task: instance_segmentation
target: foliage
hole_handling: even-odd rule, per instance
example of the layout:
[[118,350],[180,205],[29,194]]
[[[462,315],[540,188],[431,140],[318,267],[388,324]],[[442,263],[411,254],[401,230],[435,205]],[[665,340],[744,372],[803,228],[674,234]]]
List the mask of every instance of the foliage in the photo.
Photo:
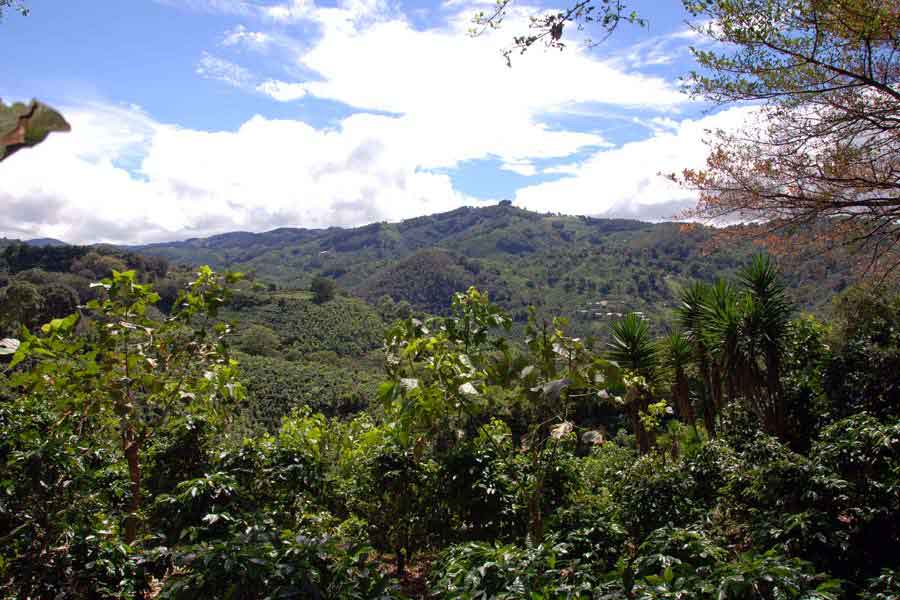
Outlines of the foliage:
[[[141,462],[147,444],[174,411],[214,414],[218,398],[239,398],[239,388],[231,381],[235,370],[219,342],[226,329],[220,328],[214,337],[203,326],[223,302],[223,280],[207,268],[201,270],[191,288],[182,295],[179,310],[164,324],[147,319],[146,310],[158,297],[135,280],[135,272],[117,273],[102,282],[104,297],[88,304],[92,320],[78,332],[79,313],[45,323],[39,336],[26,331],[9,365],[23,367],[10,378],[10,385],[21,394],[19,400],[4,407],[13,435],[7,448],[6,493],[16,500],[4,507],[9,555],[4,557],[6,564],[44,563],[48,571],[34,575],[26,569],[11,568],[8,586],[27,595],[49,593],[46,586],[61,588],[63,594],[74,594],[83,585],[103,587],[114,598],[130,587],[113,592],[113,584],[90,572],[96,567],[105,571],[106,577],[137,576],[128,546],[136,541],[144,507]],[[51,546],[62,550],[57,559],[42,558]],[[14,471],[19,470],[22,489],[13,488]],[[87,584],[78,581],[82,576],[97,580]],[[134,582],[138,589],[143,585],[138,577]]]
[[[473,285],[484,291],[519,323],[527,322],[529,306],[537,308],[540,318],[567,317],[576,336],[605,336],[617,313],[644,312],[657,332],[673,320],[668,310],[677,305],[677,289],[693,280],[714,281],[716,277],[731,277],[756,250],[748,243],[736,243],[709,251],[715,229],[698,225],[689,229],[674,223],[649,224],[631,220],[593,218],[533,213],[506,204],[476,208],[462,208],[445,213],[351,229],[304,230],[283,228],[262,234],[225,234],[209,238],[134,248],[149,255],[164,256],[173,264],[205,264],[256,274],[259,279],[278,284],[279,289],[307,290],[316,274],[335,280],[340,287],[376,306],[386,294],[398,303],[409,302],[414,313],[448,314],[448,297]],[[842,289],[851,277],[849,265],[821,257],[811,257],[801,264],[788,264],[784,276],[789,295],[804,309],[825,308],[834,290]],[[258,299],[275,302],[282,294],[257,293]],[[387,323],[407,315],[385,317]]]
[[648,455],[638,459],[620,474],[620,478],[612,487],[611,491],[619,520],[633,538],[641,541],[653,530],[666,525],[682,526],[691,522],[696,515],[692,494],[693,480],[684,471],[680,465],[660,456]]
[[[808,318],[785,325],[780,293],[771,293],[772,274],[762,260],[742,287],[726,284],[687,288],[681,313],[683,329],[659,342],[645,322],[633,316],[615,330],[613,356],[597,354],[594,341],[569,336],[564,318],[545,322],[535,310],[518,338],[511,317],[475,288],[455,295],[447,316],[398,321],[387,333],[381,386],[374,361],[319,348],[294,361],[265,355],[229,354],[224,316],[243,321],[282,297],[290,311],[332,311],[358,302],[341,296],[319,307],[308,294],[244,284],[239,308],[229,304],[228,282],[205,268],[166,313],[149,313],[157,295],[134,273],[113,273],[81,311],[0,343],[0,430],[0,596],[29,598],[322,598],[399,599],[401,586],[411,597],[555,599],[850,600],[896,596],[896,557],[900,549],[900,429],[890,411],[841,415],[824,374],[847,349],[835,335],[873,340],[878,351],[890,352],[890,301],[853,297],[854,316],[827,326]],[[715,438],[705,434],[674,395],[681,376],[690,406],[700,405],[715,372],[720,376]],[[786,402],[786,417],[807,429],[786,439],[771,435],[753,404],[772,394]],[[650,400],[639,414],[640,424],[661,434],[641,449],[627,411],[636,389]],[[13,278],[40,291],[58,282],[52,272],[28,269]],[[776,347],[777,365],[767,359],[767,342]],[[678,408],[674,415],[664,411],[669,397]],[[777,384],[760,375],[778,370]]]
[[834,349],[823,370],[822,383],[830,405],[828,412],[832,418],[842,418],[864,410],[883,419],[900,417],[900,381],[896,376],[900,367],[900,307],[896,299],[877,290],[851,289],[837,301],[836,327],[829,340]]
[[872,600],[889,600],[896,597],[900,594],[900,578],[896,570],[893,571],[885,569],[880,576],[871,580],[867,591],[868,597]]
[[19,0],[0,0],[0,18],[2,18],[3,10],[8,8],[12,8],[16,11],[25,17],[29,12],[29,10],[24,3]]
[[550,536],[542,543],[526,547],[475,542],[451,547],[442,554],[434,568],[432,587],[437,598],[457,599],[495,598],[499,600],[510,600],[519,598],[544,599],[564,599],[589,598],[594,580],[589,564],[584,564],[576,557],[570,557],[569,546]]
[[684,2],[687,9],[698,22],[694,29],[719,45],[693,51],[699,68],[689,76],[687,87],[694,94],[719,102],[760,100],[766,103],[759,120],[736,132],[715,135],[705,169],[685,172],[684,181],[701,192],[694,216],[713,219],[726,216],[770,222],[761,229],[792,249],[816,253],[836,247],[853,251],[863,272],[889,273],[896,265],[896,217],[900,202],[900,189],[892,172],[900,150],[894,126],[900,103],[896,42],[900,24],[895,7],[880,0],[823,0],[812,2],[792,0],[743,0],[736,2]]
[[247,412],[252,422],[260,425],[265,429],[272,430],[278,428],[282,417],[290,413],[294,407],[307,406],[314,411],[330,416],[348,416],[359,412],[370,406],[377,399],[377,388],[382,378],[379,365],[366,363],[362,360],[337,358],[327,361],[312,361],[294,362],[276,358],[243,355],[239,355],[240,368],[240,379],[245,388]]
[[242,351],[250,355],[263,356],[277,356],[280,349],[281,339],[275,331],[264,325],[252,324],[244,328],[239,329],[235,336],[235,346]]
[[357,299],[340,297],[321,305],[313,302],[307,297],[298,297],[285,293],[277,293],[265,298],[264,302],[239,308],[229,306],[222,315],[229,320],[239,320],[247,328],[253,325],[263,326],[275,332],[280,339],[281,356],[293,360],[298,360],[313,352],[330,351],[342,356],[360,356],[380,347],[385,329],[384,323],[374,309]]
[[216,597],[252,600],[274,598],[332,598],[388,600],[395,597],[390,591],[390,583],[367,560],[367,548],[342,548],[332,539],[315,539],[287,530],[278,532],[268,531],[264,527],[250,526],[221,541],[202,543],[189,548],[190,553],[179,555],[175,562],[186,573],[174,576],[158,597],[168,600],[180,600],[199,597]]
[[334,281],[325,277],[319,276],[314,278],[311,284],[310,289],[313,295],[313,301],[317,304],[323,304],[333,299],[336,291],[336,285]]

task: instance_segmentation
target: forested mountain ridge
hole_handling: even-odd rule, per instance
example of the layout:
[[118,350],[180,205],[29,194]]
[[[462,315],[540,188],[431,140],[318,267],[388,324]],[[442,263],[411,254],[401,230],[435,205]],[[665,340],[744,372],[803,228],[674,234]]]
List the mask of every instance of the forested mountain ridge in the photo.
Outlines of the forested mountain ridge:
[[[305,289],[316,274],[332,278],[343,288],[373,304],[388,295],[395,301],[408,301],[416,309],[437,313],[445,310],[448,295],[474,284],[484,289],[517,320],[524,321],[529,305],[581,321],[593,321],[610,313],[640,311],[657,316],[673,306],[675,289],[692,279],[710,281],[731,275],[756,250],[748,244],[731,245],[726,249],[711,249],[712,228],[674,223],[648,223],[632,220],[541,214],[520,209],[505,202],[487,207],[463,209],[391,223],[376,223],[352,229],[332,228],[320,230],[282,228],[263,233],[234,232],[202,239],[132,247],[135,251],[165,257],[174,263],[209,264],[217,268],[243,271],[287,289]],[[785,271],[791,296],[805,309],[819,308],[851,279],[847,268],[824,260]]]

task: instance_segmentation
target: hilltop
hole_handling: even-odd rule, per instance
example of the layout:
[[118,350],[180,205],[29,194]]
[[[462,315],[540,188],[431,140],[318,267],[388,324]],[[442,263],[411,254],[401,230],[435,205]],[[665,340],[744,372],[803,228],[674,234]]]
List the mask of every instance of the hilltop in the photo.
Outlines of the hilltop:
[[[633,220],[534,213],[504,203],[482,208],[467,208],[391,223],[377,223],[355,228],[302,229],[282,228],[263,233],[236,232],[178,242],[132,247],[133,251],[165,257],[172,263],[209,264],[215,268],[241,270],[282,289],[306,289],[316,274],[335,279],[341,288],[371,303],[408,301],[415,309],[438,314],[446,310],[449,294],[474,284],[485,289],[520,322],[531,305],[548,314],[564,314],[587,334],[604,328],[596,326],[626,312],[639,311],[661,320],[674,305],[677,288],[691,280],[711,281],[732,275],[756,249],[747,244],[731,244],[728,248],[710,249],[713,229],[702,226],[685,227],[677,223],[649,223]],[[846,270],[823,261],[786,270],[791,295],[803,309],[818,310],[849,281]]]

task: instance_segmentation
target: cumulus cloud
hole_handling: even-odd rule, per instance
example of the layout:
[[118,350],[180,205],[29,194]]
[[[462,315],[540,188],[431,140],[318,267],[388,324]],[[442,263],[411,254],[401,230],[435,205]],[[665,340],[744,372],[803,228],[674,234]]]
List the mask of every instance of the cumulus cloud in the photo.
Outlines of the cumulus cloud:
[[153,121],[137,107],[96,106],[63,109],[74,129],[69,135],[59,136],[28,152],[22,152],[0,165],[1,201],[0,232],[19,237],[53,236],[67,241],[137,243],[207,235],[235,229],[265,230],[280,226],[324,227],[334,225],[352,226],[379,220],[393,220],[479,203],[455,190],[449,177],[393,161],[391,152],[352,122],[337,130],[318,130],[302,122],[252,118],[235,131],[208,132],[186,129]]
[[287,102],[299,99],[305,96],[307,92],[304,84],[300,83],[292,83],[269,79],[257,85],[256,90],[276,100],[283,102]]
[[707,155],[707,148],[703,141],[710,130],[739,128],[753,113],[753,107],[734,108],[701,118],[659,122],[652,137],[594,153],[581,163],[565,165],[544,170],[569,175],[561,179],[522,188],[516,192],[515,205],[536,211],[584,214],[597,216],[638,218],[650,220],[665,220],[677,218],[681,212],[694,205],[696,199],[692,192],[680,187],[661,175],[679,172],[684,169],[702,167]]
[[[597,57],[575,45],[562,54],[533,50],[507,69],[499,53],[510,33],[501,31],[473,39],[466,35],[472,6],[445,2],[443,21],[428,28],[417,27],[382,0],[341,0],[337,6],[322,7],[300,0],[275,5],[219,0],[190,0],[193,7],[256,19],[256,24],[229,29],[219,41],[222,53],[237,46],[249,50],[290,49],[286,72],[313,72],[315,77],[293,81],[262,78],[242,66],[207,51],[195,66],[200,76],[284,102],[313,97],[355,108],[338,124],[319,128],[302,119],[279,120],[257,115],[233,130],[200,131],[158,121],[137,107],[95,103],[63,108],[74,130],[0,164],[0,215],[0,232],[24,237],[53,236],[70,241],[136,243],[207,235],[237,229],[258,231],[281,226],[322,227],[402,219],[492,200],[463,194],[453,183],[454,167],[485,159],[499,162],[500,168],[528,177],[552,174],[563,178],[522,188],[515,194],[517,204],[534,210],[663,218],[692,198],[655,174],[697,164],[703,157],[703,128],[730,124],[741,115],[738,111],[698,120],[684,120],[680,114],[688,102],[672,82]],[[615,147],[599,132],[550,124],[561,115],[584,114],[584,106],[640,111],[648,139]],[[319,35],[301,41],[265,29],[265,24],[314,24]],[[509,30],[526,23],[523,12],[511,14]],[[557,160],[558,166],[538,169],[543,159]]]

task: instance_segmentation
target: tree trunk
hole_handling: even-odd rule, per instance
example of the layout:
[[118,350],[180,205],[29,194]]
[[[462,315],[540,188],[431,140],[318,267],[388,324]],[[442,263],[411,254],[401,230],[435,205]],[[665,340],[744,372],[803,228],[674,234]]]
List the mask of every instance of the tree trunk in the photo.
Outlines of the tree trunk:
[[406,559],[403,548],[398,548],[396,551],[396,574],[398,578],[402,578],[404,576],[406,569]]
[[704,423],[707,433],[709,439],[715,439],[717,435],[716,431],[715,416],[713,411],[712,400],[707,395],[703,400],[703,415]]
[[543,474],[540,463],[540,453],[535,453],[533,461],[533,467],[537,475],[537,480],[528,500],[529,524],[528,531],[528,535],[534,543],[539,543],[543,541],[544,531],[542,509],[543,481]]
[[650,451],[651,443],[650,434],[646,431],[640,418],[640,413],[643,407],[644,401],[634,400],[628,404],[628,415],[631,422],[639,452],[642,456]]
[[704,424],[707,431],[708,439],[715,439],[717,434],[716,429],[715,419],[718,407],[714,387],[716,383],[713,378],[710,367],[705,358],[701,358],[700,367],[703,386],[702,393],[702,407]]
[[139,520],[138,514],[141,508],[142,502],[141,477],[141,468],[139,458],[139,445],[133,428],[128,426],[123,440],[125,456],[128,464],[130,481],[131,497],[129,508],[130,513],[126,519],[124,536],[126,543],[131,544],[136,539]]
[[675,384],[673,388],[673,395],[676,400],[676,409],[680,418],[687,424],[693,425],[696,418],[690,398],[690,387],[684,369],[678,368],[676,372]]
[[774,431],[775,435],[785,443],[790,443],[787,422],[787,408],[785,405],[785,397],[781,390],[780,371],[780,360],[777,349],[769,348],[766,353],[767,373],[767,387],[773,409]]

